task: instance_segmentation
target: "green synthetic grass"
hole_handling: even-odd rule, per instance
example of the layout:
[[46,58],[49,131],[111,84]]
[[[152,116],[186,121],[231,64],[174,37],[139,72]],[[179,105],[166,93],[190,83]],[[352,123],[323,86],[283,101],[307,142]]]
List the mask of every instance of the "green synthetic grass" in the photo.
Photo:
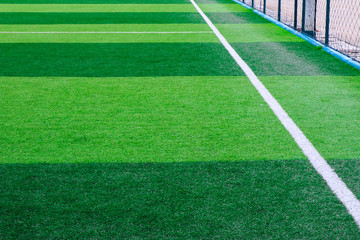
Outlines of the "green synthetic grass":
[[218,29],[227,40],[229,42],[304,42],[306,41],[277,26],[273,24],[270,23],[266,24],[215,24]]
[[360,85],[360,77],[328,76],[297,77],[276,76],[272,77],[261,77],[260,79],[284,108],[290,116],[315,146],[320,153],[329,163],[334,170],[356,196],[360,198],[359,175],[360,151],[359,147],[360,137],[360,117],[359,113],[360,105],[360,97],[359,93]]
[[275,76],[273,77],[261,77],[260,79],[288,113],[295,122],[315,146],[322,156],[326,159],[360,159],[360,150],[359,146],[360,138],[360,117],[359,113],[360,105],[360,97],[359,93],[360,85],[360,77],[345,77],[341,76],[323,77],[316,76],[310,77],[297,77]]
[[143,34],[139,33],[134,34],[124,33],[126,34],[112,33],[106,33],[102,34],[98,33],[72,33],[74,34],[64,33],[55,34],[51,33],[47,34],[40,34],[34,33],[26,34],[22,33],[18,34],[4,34],[0,33],[0,43],[178,43],[215,42],[213,43],[219,42],[218,38],[212,33],[178,33],[164,34],[160,33],[151,34],[147,33]]
[[298,159],[303,158],[301,151],[250,83],[245,77],[194,77],[116,78],[0,78],[0,104],[2,131],[0,142],[2,152],[0,163],[73,162],[168,162],[191,161],[229,161],[279,159]]
[[0,12],[197,12],[197,11],[192,4],[2,4],[0,7]]
[[[198,12],[195,8],[191,3],[187,4],[152,4],[146,3],[148,4],[0,4],[0,12]],[[251,11],[237,4],[199,4],[200,8],[205,12],[251,12]]]
[[[151,42],[157,43],[162,42],[220,42],[212,32],[207,24],[83,24],[79,25],[71,24],[61,24],[53,25],[0,25],[0,32],[76,32],[74,33],[60,33],[56,34],[52,33],[47,34],[31,33],[0,33],[0,43],[75,43],[119,43],[142,42],[142,43]],[[144,34],[138,33],[134,34],[124,33],[126,34],[114,33],[75,33],[78,32],[144,32]],[[165,34],[157,33],[151,34],[146,32],[207,32],[209,33],[177,33]]]
[[[10,12],[0,12],[0,24],[167,24],[176,23],[181,24],[183,23],[206,24],[200,14],[193,12],[176,12],[172,13],[166,12],[155,13],[151,12],[146,12],[142,13],[136,12],[113,12],[109,13],[99,12],[92,12],[88,13],[80,12],[76,13],[72,12],[52,13],[41,12],[43,13],[25,12],[14,13]],[[215,12],[211,12],[206,14],[211,19],[213,23],[226,24],[255,23],[269,23],[269,21],[260,17],[256,14],[251,12],[227,13]]]
[[[169,4],[186,3],[190,3],[190,1],[188,0],[0,0],[0,3],[13,4]],[[225,3],[229,3],[229,0],[224,0]],[[197,0],[197,2],[205,1],[207,0]]]
[[252,12],[236,12],[230,13],[207,13],[206,14],[215,25],[216,23],[223,24],[241,24],[246,23],[253,24],[270,23],[269,21]]
[[[357,239],[360,233],[352,218],[305,158],[301,151],[247,79],[239,68],[220,43],[159,43],[166,41],[217,41],[213,34],[168,36],[148,35],[67,35],[10,35],[0,35],[0,41],[38,41],[43,43],[0,44],[0,77],[0,99],[0,182],[0,238],[9,239],[229,239]],[[350,75],[359,76],[360,72],[310,45],[272,25],[266,20],[229,0],[195,0],[269,89],[325,158],[333,158],[331,165],[354,193],[359,197],[359,93],[359,77],[326,76],[320,77],[315,75]],[[0,3],[43,4],[5,6],[27,11],[72,11],[78,12],[0,12],[0,31],[210,31],[204,21],[187,0],[0,0]],[[47,43],[43,41],[114,42],[150,42],[154,43],[91,44]],[[128,4],[108,7],[103,4]],[[90,13],[77,11],[98,11]]]
[[350,189],[356,196],[359,200],[360,196],[360,158],[356,158],[358,159],[334,159],[328,160],[329,163],[342,180],[343,180]]
[[325,52],[321,50],[317,50],[314,46],[306,42],[301,43],[287,42],[278,42],[276,43],[233,43],[231,44],[240,56],[258,76],[322,76],[326,75],[349,76],[359,76],[360,74],[359,70],[345,63]]
[[176,32],[199,31],[212,31],[207,24],[79,24],[81,25],[73,24],[51,24],[49,25],[0,25],[0,32],[84,32],[88,31],[95,32],[115,32],[119,31],[126,32]]
[[[0,24],[125,24],[171,24],[194,23],[196,24],[201,23],[205,24],[205,22],[201,16],[197,13],[158,13],[134,13],[130,12],[114,13],[103,13],[99,12],[89,13],[73,13],[68,13],[0,13]],[[221,14],[220,12],[215,14]]]
[[238,75],[245,75],[242,71],[220,43],[121,43],[117,44],[95,43],[80,44],[76,43],[47,43],[15,44],[0,44],[0,76],[84,76],[88,77],[133,76],[214,76],[223,75],[227,76]]
[[61,239],[249,239],[357,239],[360,233],[358,228],[341,203],[335,198],[321,178],[315,172],[307,161],[259,161],[228,163],[208,163],[148,164],[54,164],[0,165],[0,176],[2,197],[0,201],[1,234],[4,239],[42,239],[46,238]]
[[[194,1],[198,4],[228,4],[232,3],[233,5],[234,1],[230,0],[196,0]],[[172,0],[167,0],[170,1]]]
[[[251,10],[245,8],[240,5],[235,3],[230,3],[232,4],[198,4],[202,11],[206,13],[213,12],[251,12]],[[200,2],[202,1],[198,1],[196,2]]]

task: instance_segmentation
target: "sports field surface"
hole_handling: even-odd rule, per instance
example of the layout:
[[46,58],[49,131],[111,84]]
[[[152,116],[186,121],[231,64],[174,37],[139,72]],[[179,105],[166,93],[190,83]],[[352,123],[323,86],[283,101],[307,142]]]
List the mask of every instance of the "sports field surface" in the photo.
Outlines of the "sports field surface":
[[[0,239],[360,239],[360,104],[360,71],[346,64],[262,18],[251,11],[229,0],[95,0],[0,0]],[[239,66],[238,54],[254,73]],[[282,118],[277,102],[288,115]],[[291,119],[302,132],[305,138],[291,124]],[[271,93],[275,100],[271,100],[265,89]],[[257,85],[256,78],[264,85]]]

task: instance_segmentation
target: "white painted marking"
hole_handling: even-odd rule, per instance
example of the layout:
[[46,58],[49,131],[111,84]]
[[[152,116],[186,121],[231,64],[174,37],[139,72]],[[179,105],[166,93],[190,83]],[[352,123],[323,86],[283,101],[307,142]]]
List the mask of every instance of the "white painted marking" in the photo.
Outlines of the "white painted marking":
[[231,46],[210,20],[193,0],[190,0],[199,13],[216,35],[223,45],[249,78],[251,82],[284,126],[294,139],[303,152],[308,158],[311,163],[316,170],[323,178],[333,192],[344,205],[359,227],[360,227],[360,202],[346,185],[338,176],[326,161],[315,148],[309,140],[298,127],[268,90],[257,77],[251,69],[241,58]]
[[182,32],[0,32],[0,34],[191,34],[195,33],[206,34],[210,33],[213,34],[213,32],[211,31],[186,31]]

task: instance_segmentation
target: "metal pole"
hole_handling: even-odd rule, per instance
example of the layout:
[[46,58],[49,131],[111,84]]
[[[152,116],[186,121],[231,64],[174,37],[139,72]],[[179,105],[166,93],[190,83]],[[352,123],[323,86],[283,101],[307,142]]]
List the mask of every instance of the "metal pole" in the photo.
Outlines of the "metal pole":
[[295,1],[294,6],[294,28],[296,31],[297,27],[297,20],[298,6],[298,0],[293,0]]
[[252,8],[254,8],[254,0],[252,0]]
[[266,14],[266,0],[264,0],[264,7],[263,5],[264,9],[263,7],[263,13]]
[[281,21],[281,0],[278,0],[278,21]]
[[307,1],[303,0],[302,13],[302,22],[301,31],[304,32],[305,30],[305,16],[306,2]]
[[329,33],[330,17],[330,0],[327,0],[326,11],[326,18],[325,35],[325,45],[329,45]]
[[315,33],[316,13],[317,1],[315,0],[304,0],[302,1],[306,2],[304,12],[303,10],[304,15],[303,24],[304,22],[304,27],[302,30],[304,33],[312,37],[315,37]]

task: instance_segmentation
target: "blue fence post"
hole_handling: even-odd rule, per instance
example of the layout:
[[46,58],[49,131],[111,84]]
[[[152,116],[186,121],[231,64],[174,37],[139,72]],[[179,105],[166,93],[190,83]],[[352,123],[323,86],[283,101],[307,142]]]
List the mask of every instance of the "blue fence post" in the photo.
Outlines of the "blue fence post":
[[254,8],[254,0],[252,0],[252,8]]
[[306,0],[303,0],[302,13],[302,20],[301,31],[304,32],[305,30],[305,14],[306,4]]
[[264,0],[263,13],[266,14],[266,0]]
[[278,21],[281,21],[281,0],[278,0]]
[[298,6],[298,0],[293,0],[295,1],[294,4],[294,28],[296,31],[297,27],[297,20]]
[[325,35],[325,45],[329,45],[329,33],[330,17],[330,0],[327,0],[326,11],[326,18]]

